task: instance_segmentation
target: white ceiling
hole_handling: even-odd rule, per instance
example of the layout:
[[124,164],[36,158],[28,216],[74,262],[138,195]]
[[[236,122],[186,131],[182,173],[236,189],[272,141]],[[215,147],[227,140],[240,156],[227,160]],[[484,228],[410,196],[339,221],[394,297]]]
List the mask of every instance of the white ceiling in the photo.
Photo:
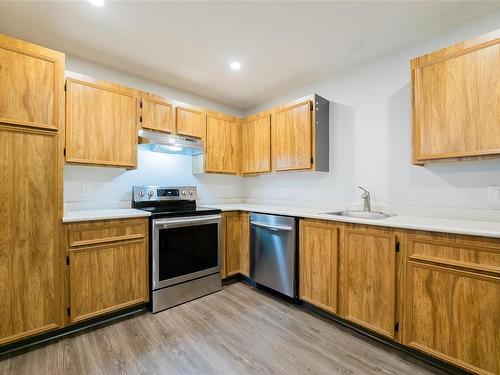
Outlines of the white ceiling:
[[[110,66],[218,101],[243,110],[301,85],[333,73],[338,70],[428,37],[462,22],[500,8],[500,2],[477,1],[337,2],[155,2],[135,1],[123,2],[107,1],[103,7],[97,7],[85,1],[54,1],[18,2],[0,1],[0,32],[41,44],[95,62]],[[231,71],[228,64],[233,60],[240,60],[243,68],[238,72]],[[356,51],[350,47],[362,41],[366,44]]]

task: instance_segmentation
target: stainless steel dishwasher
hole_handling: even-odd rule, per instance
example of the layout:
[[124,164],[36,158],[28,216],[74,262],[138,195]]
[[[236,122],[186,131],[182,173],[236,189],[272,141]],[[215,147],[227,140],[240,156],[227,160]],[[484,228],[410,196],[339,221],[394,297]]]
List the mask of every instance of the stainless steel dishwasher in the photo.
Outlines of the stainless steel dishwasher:
[[296,278],[296,220],[292,217],[279,216],[263,214],[251,213],[250,218],[251,229],[250,242],[250,277],[257,283],[277,291],[293,298],[297,297]]

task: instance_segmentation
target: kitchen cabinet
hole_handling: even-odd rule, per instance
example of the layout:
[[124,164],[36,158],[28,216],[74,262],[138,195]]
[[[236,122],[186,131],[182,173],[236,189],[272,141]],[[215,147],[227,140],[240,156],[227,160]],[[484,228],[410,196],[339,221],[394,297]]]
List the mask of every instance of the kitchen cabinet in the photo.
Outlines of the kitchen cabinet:
[[312,95],[277,107],[272,110],[271,137],[271,149],[272,171],[300,170],[329,171],[329,101],[317,95]]
[[143,218],[133,219],[109,220],[74,223],[65,224],[65,235],[67,247],[69,278],[69,296],[70,324],[135,305],[147,302],[149,298],[148,261],[148,218]]
[[0,179],[0,260],[0,345],[60,327],[60,268],[59,251],[62,190],[62,153],[57,132],[0,125],[0,169],[2,173]]
[[416,58],[411,61],[413,92],[413,164],[421,164],[430,161],[452,159],[495,157],[500,157],[500,29],[471,40]]
[[60,235],[62,211],[62,187],[63,145],[58,131],[63,129],[64,109],[63,83],[64,77],[64,54],[9,37],[0,35],[0,233],[0,346],[37,335],[61,327],[62,323],[60,285],[62,270],[60,259]]
[[183,104],[176,107],[176,132],[181,135],[189,136],[204,139],[206,134],[206,115],[205,110],[195,107],[188,105]]
[[61,118],[64,112],[63,93],[65,54],[48,49],[0,34],[0,123],[52,130],[57,130],[62,125]]
[[322,221],[306,219],[300,221],[299,244],[299,298],[304,301],[314,305],[334,314],[338,313],[338,270],[339,248],[339,225],[333,222]]
[[173,112],[173,105],[162,97],[148,93],[142,92],[138,92],[139,97],[138,99],[138,103],[139,125],[144,129],[159,131],[163,132],[172,133],[175,131],[175,126]]
[[500,242],[495,239],[428,233],[410,232],[407,236],[408,255],[405,293],[406,299],[403,332],[403,344],[478,374],[498,374],[500,370],[500,287]]
[[225,276],[228,277],[238,274],[242,274],[248,277],[250,270],[250,235],[249,214],[246,212],[225,212],[223,215],[223,222],[225,222],[224,235],[225,248],[223,250],[225,253]]
[[242,147],[241,162],[241,171],[243,175],[248,174],[253,174],[267,172],[271,172],[271,116],[269,112],[264,112],[248,117],[243,121],[241,126],[242,134],[241,143]]
[[278,108],[274,111],[272,131],[272,154],[273,170],[279,171],[284,170],[310,169],[313,163],[312,156],[312,104],[310,100],[305,100],[291,105]]
[[342,238],[340,268],[341,279],[340,284],[341,306],[341,315],[346,319],[386,337],[393,339],[397,339],[397,310],[396,305],[397,263],[396,255],[398,238],[395,231],[390,229],[348,224],[342,229]]
[[207,132],[205,146],[206,146],[205,159],[205,172],[232,174],[238,174],[240,171],[240,148],[241,130],[239,120],[235,117],[216,112],[209,111],[207,114]]
[[111,83],[99,82],[87,79],[68,78],[66,82],[66,161],[70,163],[89,164],[127,168],[135,168],[137,164],[137,148],[136,101],[135,91],[131,89]]

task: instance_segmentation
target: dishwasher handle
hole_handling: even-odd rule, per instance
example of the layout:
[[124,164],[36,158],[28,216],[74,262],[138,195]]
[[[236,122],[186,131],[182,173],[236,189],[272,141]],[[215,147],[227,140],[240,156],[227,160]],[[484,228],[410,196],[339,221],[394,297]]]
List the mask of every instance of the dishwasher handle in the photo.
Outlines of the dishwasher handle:
[[264,228],[275,231],[292,231],[294,227],[288,226],[276,225],[272,225],[264,223],[258,222],[251,222],[251,225]]

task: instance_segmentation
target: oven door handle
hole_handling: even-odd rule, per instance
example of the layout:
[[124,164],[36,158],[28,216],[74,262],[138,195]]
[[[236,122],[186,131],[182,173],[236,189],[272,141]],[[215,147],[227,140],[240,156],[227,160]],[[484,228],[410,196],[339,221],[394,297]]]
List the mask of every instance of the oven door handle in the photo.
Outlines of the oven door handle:
[[154,226],[171,225],[179,224],[194,223],[201,223],[205,222],[207,223],[216,221],[221,219],[221,215],[209,215],[205,216],[189,217],[177,218],[173,218],[161,219],[153,220]]

